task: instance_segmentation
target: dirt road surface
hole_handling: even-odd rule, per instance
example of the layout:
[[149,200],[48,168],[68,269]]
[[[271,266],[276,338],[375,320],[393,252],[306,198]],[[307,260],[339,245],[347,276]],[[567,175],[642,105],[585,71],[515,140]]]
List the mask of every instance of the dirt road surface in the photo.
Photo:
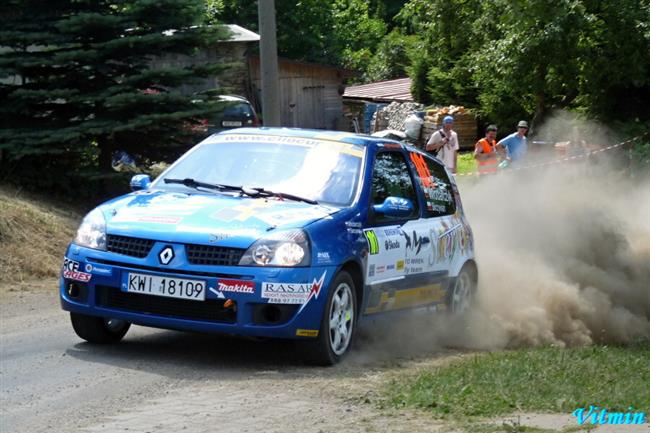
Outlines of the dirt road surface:
[[[385,408],[381,404],[381,388],[388,381],[406,372],[412,373],[456,360],[465,355],[457,351],[419,346],[417,355],[395,353],[395,345],[384,345],[366,337],[342,364],[328,368],[316,368],[303,365],[290,343],[242,339],[133,327],[121,343],[110,346],[94,346],[81,341],[72,331],[67,313],[61,310],[54,288],[57,282],[35,284],[36,291],[9,292],[0,283],[0,433],[60,433],[65,432],[104,433],[180,433],[241,433],[246,432],[295,433],[362,432],[393,433],[474,431],[473,425],[446,424],[423,411]],[[563,432],[576,422],[567,414],[530,414],[522,413],[485,421],[495,427],[514,418],[523,425]],[[619,433],[618,426],[600,426],[593,431],[600,433]],[[628,433],[649,431],[645,425],[624,430]]]
[[391,374],[402,370],[405,363],[425,365],[451,355],[443,353],[418,360],[398,360],[370,361],[363,354],[355,353],[341,365],[330,368],[314,368],[303,365],[292,353],[292,345],[285,343],[237,339],[133,327],[123,342],[112,346],[93,346],[83,342],[73,334],[67,314],[59,308],[57,297],[53,288],[51,292],[4,292],[0,297],[1,367],[0,431],[16,433],[25,432],[283,432],[435,432],[443,428],[439,422],[422,413],[378,409],[375,401],[377,387]]

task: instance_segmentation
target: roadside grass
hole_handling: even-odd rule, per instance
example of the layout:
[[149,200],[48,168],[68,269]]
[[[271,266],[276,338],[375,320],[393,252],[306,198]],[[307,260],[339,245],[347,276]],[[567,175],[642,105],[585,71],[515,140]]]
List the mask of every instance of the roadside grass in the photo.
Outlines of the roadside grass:
[[453,431],[457,431],[459,427],[463,431],[474,433],[571,433],[580,432],[590,429],[589,425],[573,426],[566,427],[560,430],[554,429],[548,429],[522,425],[519,422],[507,420],[500,424],[480,423],[467,423],[456,425]]
[[32,199],[10,188],[0,186],[0,273],[2,286],[10,290],[27,288],[39,279],[56,277],[61,267],[66,246],[72,239],[80,217],[76,212],[67,210],[45,199]]
[[394,379],[387,385],[385,402],[396,407],[415,407],[427,410],[437,417],[465,420],[469,417],[487,417],[521,411],[536,412],[572,413],[575,409],[592,405],[612,411],[627,411],[631,408],[648,411],[650,407],[650,340],[625,347],[594,346],[566,349],[551,347],[507,351],[472,355],[453,364]]
[[457,163],[457,174],[475,173],[477,167],[473,152],[469,152],[459,153]]

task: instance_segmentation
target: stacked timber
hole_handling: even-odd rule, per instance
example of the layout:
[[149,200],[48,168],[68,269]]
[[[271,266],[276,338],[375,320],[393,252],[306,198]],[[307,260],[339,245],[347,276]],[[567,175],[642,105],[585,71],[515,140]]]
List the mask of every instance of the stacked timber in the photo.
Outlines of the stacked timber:
[[453,128],[458,135],[460,148],[463,149],[473,148],[478,138],[477,131],[477,122],[475,116],[470,112],[461,106],[449,106],[426,110],[426,113],[419,143],[421,145],[425,144],[433,133],[442,127],[442,121],[445,116],[450,115],[454,117],[454,124]]

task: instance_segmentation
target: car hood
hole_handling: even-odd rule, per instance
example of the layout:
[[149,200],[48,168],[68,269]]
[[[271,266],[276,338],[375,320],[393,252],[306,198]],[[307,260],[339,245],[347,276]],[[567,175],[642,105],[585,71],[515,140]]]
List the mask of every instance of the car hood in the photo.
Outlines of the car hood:
[[189,194],[152,190],[132,193],[107,203],[101,207],[107,222],[107,233],[170,242],[205,244],[214,244],[231,247],[246,248],[262,236],[284,229],[303,227],[317,220],[328,217],[339,209],[273,198],[234,197],[221,194]]

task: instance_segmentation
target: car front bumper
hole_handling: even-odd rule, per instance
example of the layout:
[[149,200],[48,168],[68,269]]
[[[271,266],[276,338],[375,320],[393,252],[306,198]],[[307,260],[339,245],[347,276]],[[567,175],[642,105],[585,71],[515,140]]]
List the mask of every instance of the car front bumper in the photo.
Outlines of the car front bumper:
[[[184,264],[172,266],[162,266],[152,257],[138,258],[103,251],[99,251],[71,244],[66,252],[65,263],[74,262],[75,272],[62,272],[59,289],[62,308],[67,311],[100,317],[121,319],[135,324],[158,328],[276,338],[312,338],[318,335],[329,284],[337,271],[336,266],[328,266],[293,268],[274,268],[231,266],[207,266]],[[130,273],[206,281],[206,301],[186,300],[128,292],[125,283]],[[284,289],[284,284],[293,285],[286,290],[295,290],[298,285],[304,290],[309,287],[308,301],[303,304],[286,304],[270,303],[269,297],[262,297],[262,284],[273,283],[276,288]],[[223,280],[244,281],[254,285],[254,293],[218,292],[218,282]],[[227,299],[232,306],[225,307]]]

